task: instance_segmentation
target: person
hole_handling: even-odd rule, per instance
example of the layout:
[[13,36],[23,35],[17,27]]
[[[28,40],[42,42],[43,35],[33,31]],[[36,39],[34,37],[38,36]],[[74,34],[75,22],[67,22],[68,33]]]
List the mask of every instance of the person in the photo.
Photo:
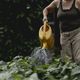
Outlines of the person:
[[48,21],[48,14],[55,11],[53,10],[56,8],[58,9],[57,14],[57,18],[59,21],[60,36],[61,51],[61,55],[62,61],[65,61],[67,58],[73,60],[71,61],[76,61],[74,62],[79,63],[80,61],[80,0],[55,0],[51,2],[48,6],[43,9],[43,22]]

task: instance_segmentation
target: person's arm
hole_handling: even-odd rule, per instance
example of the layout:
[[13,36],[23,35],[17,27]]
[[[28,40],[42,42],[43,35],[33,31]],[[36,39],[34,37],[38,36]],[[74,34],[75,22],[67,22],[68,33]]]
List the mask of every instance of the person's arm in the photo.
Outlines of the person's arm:
[[80,0],[77,0],[77,4],[80,11]]
[[55,7],[57,7],[59,0],[55,0],[48,5],[48,6],[43,9],[43,21],[46,21],[47,19],[48,12],[49,13],[53,12],[53,11]]

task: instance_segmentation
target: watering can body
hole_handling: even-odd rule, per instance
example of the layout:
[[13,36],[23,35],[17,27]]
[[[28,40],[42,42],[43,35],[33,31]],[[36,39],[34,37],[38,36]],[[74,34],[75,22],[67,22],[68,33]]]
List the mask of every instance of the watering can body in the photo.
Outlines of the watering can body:
[[45,23],[40,27],[39,32],[39,38],[41,43],[41,47],[44,48],[48,48],[49,49],[54,47],[54,35],[52,31],[51,27],[47,22],[43,22]]

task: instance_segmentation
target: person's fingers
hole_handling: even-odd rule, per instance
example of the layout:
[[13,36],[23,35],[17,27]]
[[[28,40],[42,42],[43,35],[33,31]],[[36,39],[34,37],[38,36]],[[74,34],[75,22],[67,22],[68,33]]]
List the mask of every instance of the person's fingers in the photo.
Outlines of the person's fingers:
[[48,22],[48,21],[47,17],[44,17],[43,20],[44,23],[45,21]]

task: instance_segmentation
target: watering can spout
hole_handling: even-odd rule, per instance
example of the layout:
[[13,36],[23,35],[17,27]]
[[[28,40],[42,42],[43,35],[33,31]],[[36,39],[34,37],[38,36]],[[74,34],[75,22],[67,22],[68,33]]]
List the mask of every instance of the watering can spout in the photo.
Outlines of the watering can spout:
[[45,41],[42,46],[42,49],[47,48],[48,48],[47,43]]

